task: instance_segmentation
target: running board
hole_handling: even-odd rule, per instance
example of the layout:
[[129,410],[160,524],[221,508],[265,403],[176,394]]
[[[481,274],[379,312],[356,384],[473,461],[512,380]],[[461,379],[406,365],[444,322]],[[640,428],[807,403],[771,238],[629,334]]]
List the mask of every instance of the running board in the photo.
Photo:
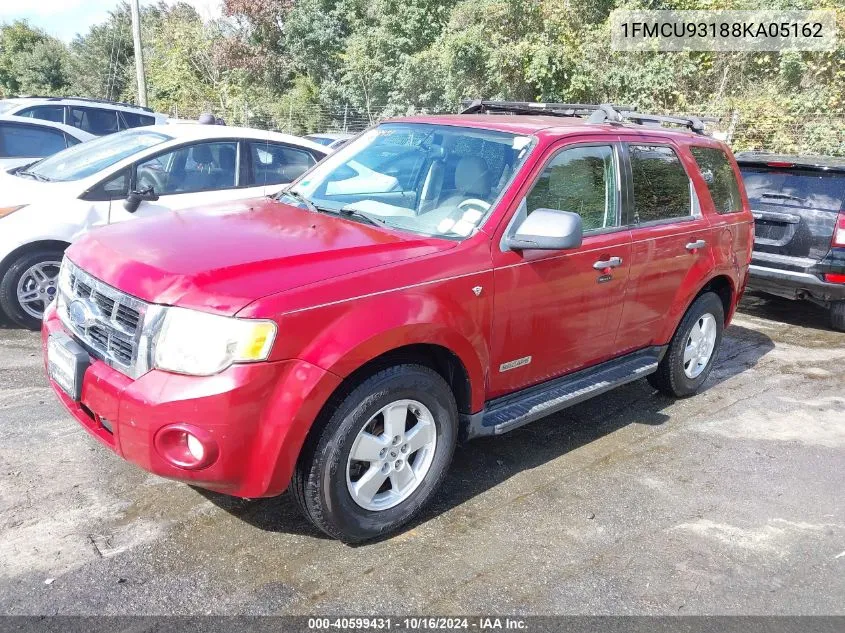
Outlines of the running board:
[[662,357],[666,350],[665,346],[647,348],[565,376],[489,401],[482,412],[466,417],[466,440],[481,436],[499,435],[515,429],[655,372]]

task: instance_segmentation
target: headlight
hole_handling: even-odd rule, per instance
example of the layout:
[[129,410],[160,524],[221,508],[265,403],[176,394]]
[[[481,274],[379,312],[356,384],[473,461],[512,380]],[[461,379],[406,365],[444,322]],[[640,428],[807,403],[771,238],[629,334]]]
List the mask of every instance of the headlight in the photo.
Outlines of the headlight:
[[262,361],[269,356],[276,335],[276,324],[271,321],[225,317],[182,308],[167,308],[155,344],[154,364],[157,368],[172,372],[193,375],[213,375],[235,363]]
[[16,206],[4,207],[0,207],[0,218],[7,216],[27,206],[28,205],[18,205]]

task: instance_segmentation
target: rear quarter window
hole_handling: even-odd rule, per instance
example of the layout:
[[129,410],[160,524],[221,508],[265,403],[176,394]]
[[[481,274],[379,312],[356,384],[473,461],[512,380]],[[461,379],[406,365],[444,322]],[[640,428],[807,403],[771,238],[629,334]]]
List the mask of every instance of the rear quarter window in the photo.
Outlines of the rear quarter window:
[[726,214],[742,211],[742,203],[739,188],[732,165],[726,153],[720,149],[708,147],[690,147],[690,151],[709,190],[717,214]]

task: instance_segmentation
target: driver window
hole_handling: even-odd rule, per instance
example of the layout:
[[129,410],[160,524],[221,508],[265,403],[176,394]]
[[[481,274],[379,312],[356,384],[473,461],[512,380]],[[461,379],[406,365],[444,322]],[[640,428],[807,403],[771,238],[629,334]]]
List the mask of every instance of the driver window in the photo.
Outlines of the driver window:
[[555,209],[577,213],[581,216],[584,232],[618,226],[617,163],[613,146],[582,146],[563,150],[554,156],[537,180],[526,199],[526,210],[528,214],[539,208]]
[[218,143],[204,143],[183,147],[158,156],[139,164],[137,168],[136,189],[141,190],[151,187],[160,195],[190,193],[234,188],[236,184],[237,166],[237,142],[220,142]]

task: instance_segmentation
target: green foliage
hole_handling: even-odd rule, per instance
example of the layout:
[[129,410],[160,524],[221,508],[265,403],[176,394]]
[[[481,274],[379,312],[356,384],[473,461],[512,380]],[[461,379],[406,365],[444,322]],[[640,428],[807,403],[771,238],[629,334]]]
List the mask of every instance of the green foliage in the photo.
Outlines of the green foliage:
[[[623,103],[658,112],[695,112],[721,115],[724,130],[735,111],[739,122],[731,127],[736,148],[845,154],[845,44],[830,52],[736,53],[624,53],[611,50],[609,16],[613,9],[800,9],[839,8],[840,33],[845,32],[844,0],[432,0],[223,0],[224,19],[206,24],[190,5],[160,1],[142,9],[149,99],[154,108],[189,118],[209,109],[229,120],[305,133],[352,118],[361,126],[386,115],[419,111],[455,111],[462,99],[480,97],[520,100]],[[128,6],[121,0],[108,18],[66,46],[22,21],[0,27],[0,93],[34,92],[135,99],[134,68]]]

